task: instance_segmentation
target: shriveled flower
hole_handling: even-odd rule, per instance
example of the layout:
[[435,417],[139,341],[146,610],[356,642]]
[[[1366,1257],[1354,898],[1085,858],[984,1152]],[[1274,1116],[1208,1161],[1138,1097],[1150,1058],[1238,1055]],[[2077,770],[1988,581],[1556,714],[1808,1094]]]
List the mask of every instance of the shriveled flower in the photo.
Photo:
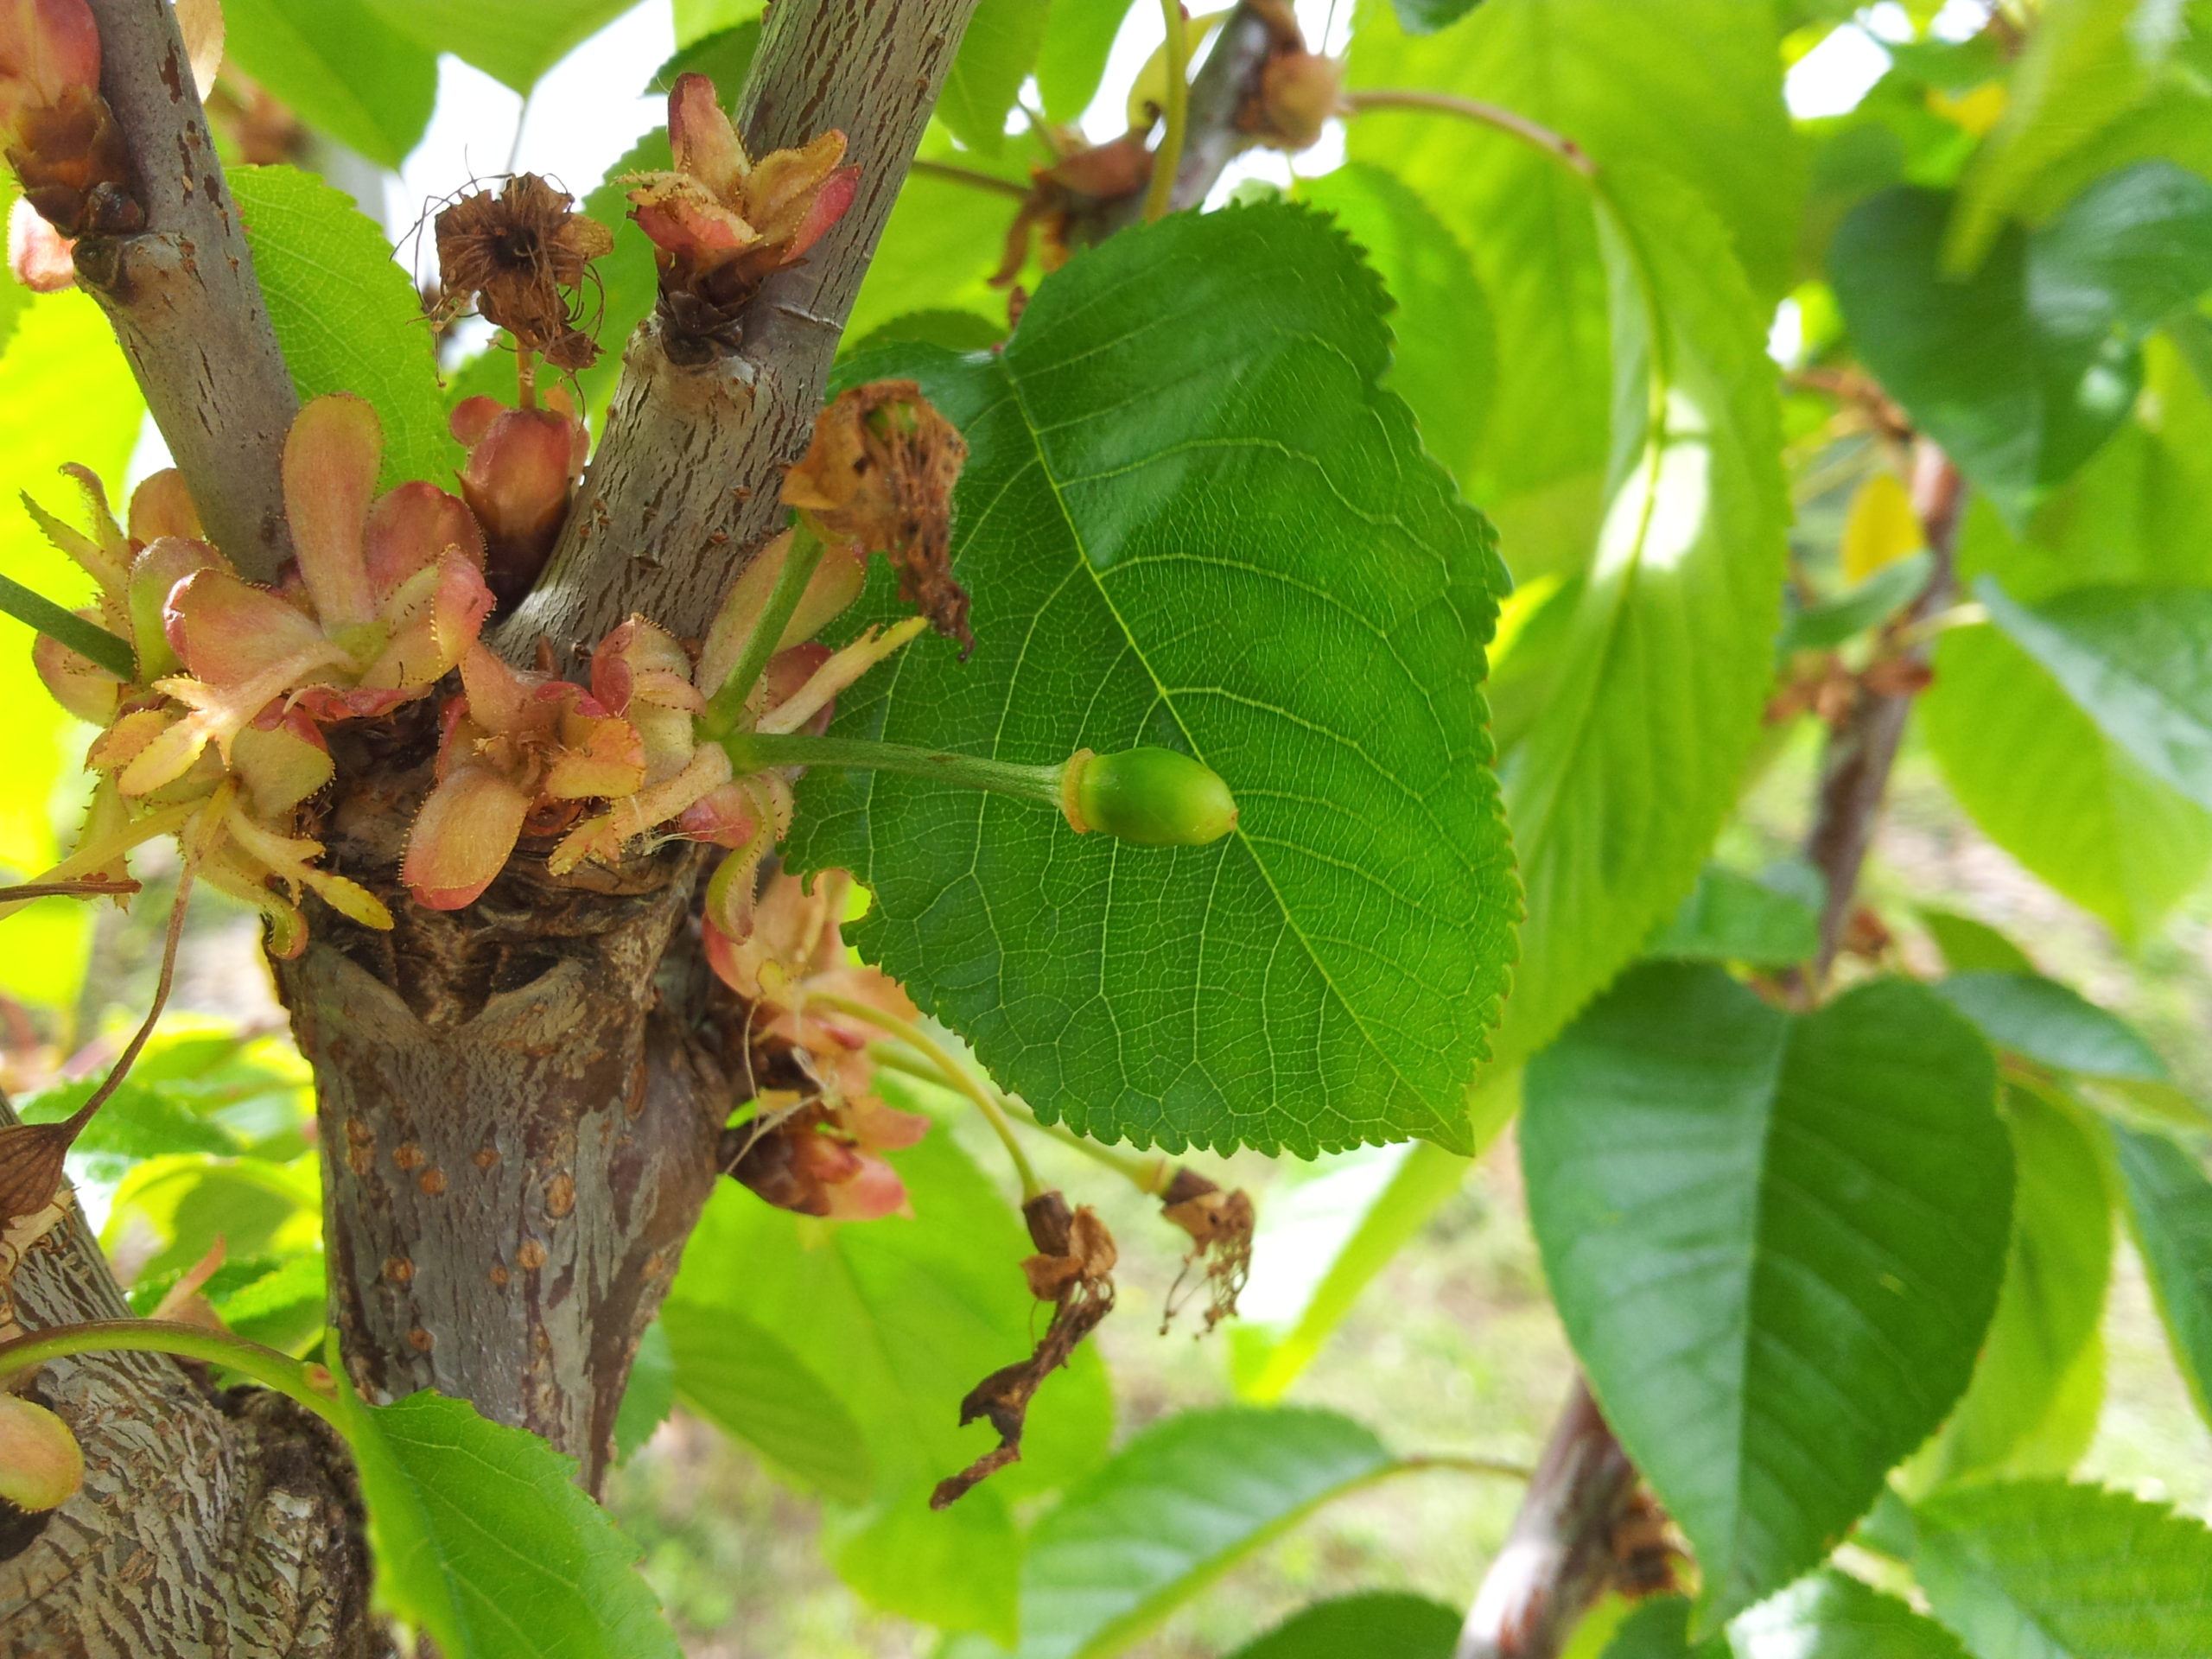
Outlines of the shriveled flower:
[[20,196],[10,209],[8,223],[8,251],[10,270],[17,282],[35,293],[60,292],[74,286],[73,239],[64,236]]
[[567,826],[588,799],[625,797],[637,791],[645,776],[645,746],[634,726],[609,712],[582,687],[549,676],[512,669],[488,648],[477,645],[461,661],[464,695],[446,703],[435,785],[411,827],[401,877],[418,902],[432,909],[456,910],[475,900],[501,871],[523,833],[552,834]]
[[887,556],[899,575],[900,596],[926,613],[940,635],[961,640],[964,655],[974,645],[967,620],[970,600],[951,575],[950,555],[952,493],[968,450],[963,437],[910,381],[887,379],[853,388],[836,398],[817,419],[808,452],[786,474],[781,497],[823,541]]
[[875,1090],[875,1065],[868,1050],[874,1027],[823,1001],[826,996],[859,1002],[905,1020],[918,1016],[901,988],[879,969],[849,963],[839,927],[851,887],[846,872],[818,874],[810,891],[798,878],[781,873],[766,885],[750,936],[735,941],[709,922],[705,937],[709,962],[749,1006],[753,1046],[789,1055],[810,1085],[804,1093],[762,1092],[763,1116],[726,1132],[724,1151],[730,1173],[769,1201],[785,1208],[837,1219],[868,1219],[906,1211],[904,1184],[880,1154],[912,1145],[928,1130],[927,1118],[886,1105]]
[[846,141],[841,130],[826,131],[799,149],[778,150],[753,162],[706,75],[679,75],[669,96],[669,130],[674,169],[632,175],[632,218],[658,248],[663,313],[675,325],[669,347],[681,359],[702,361],[716,346],[734,347],[738,317],[769,273],[801,257],[849,207],[857,190],[858,168],[841,165]]
[[1295,153],[1319,141],[1327,120],[1344,112],[1342,96],[1343,63],[1308,51],[1289,0],[1254,0],[1253,8],[1268,29],[1268,51],[1253,91],[1236,114],[1236,126],[1261,145]]
[[594,341],[577,327],[576,296],[589,262],[611,251],[613,239],[608,227],[575,209],[574,199],[535,174],[511,177],[497,194],[486,190],[472,192],[438,213],[434,222],[442,286],[449,300],[474,303],[483,318],[510,331],[520,346],[541,354],[556,367],[574,371],[588,365],[599,353]]
[[1073,145],[1050,167],[1033,168],[1031,191],[1008,228],[999,269],[989,280],[994,287],[1008,288],[1017,280],[1028,258],[1033,236],[1040,238],[1040,260],[1048,275],[1065,264],[1076,247],[1099,240],[1105,232],[1108,211],[1144,191],[1149,186],[1154,158],[1146,142],[1149,129],[1137,128],[1107,143],[1096,146]]
[[102,59],[98,29],[86,0],[0,0],[0,149],[21,177],[25,199],[64,236],[126,234],[143,227],[143,212],[129,191],[130,164],[123,137],[99,88]]
[[200,569],[175,586],[166,603],[166,633],[188,673],[158,680],[157,688],[189,710],[145,746],[120,775],[125,794],[145,795],[183,776],[212,742],[228,762],[236,736],[279,698],[323,721],[378,714],[428,692],[474,643],[493,602],[483,577],[481,541],[464,502],[423,482],[374,494],[383,437],[372,407],[347,393],[315,399],[296,417],[283,454],[284,497],[298,560],[296,592],[252,586],[220,567]]
[[510,608],[527,594],[558,539],[588,451],[589,434],[564,392],[556,389],[540,408],[511,409],[487,397],[469,397],[455,407],[449,420],[453,435],[469,452],[460,476],[461,493],[484,535],[486,578],[499,609]]

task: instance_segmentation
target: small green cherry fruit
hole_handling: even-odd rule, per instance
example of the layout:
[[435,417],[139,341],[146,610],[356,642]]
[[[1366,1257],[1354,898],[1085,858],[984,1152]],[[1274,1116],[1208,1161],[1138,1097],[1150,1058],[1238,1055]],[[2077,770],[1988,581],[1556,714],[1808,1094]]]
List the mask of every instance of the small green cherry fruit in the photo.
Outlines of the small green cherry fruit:
[[0,1391],[0,1496],[21,1509],[36,1513],[54,1509],[72,1497],[83,1484],[84,1465],[81,1450],[68,1426],[51,1410],[19,1396]]
[[1217,773],[1190,756],[1162,747],[1147,747],[1103,756],[1085,749],[1070,758],[1062,781],[1062,806],[1070,823],[1079,834],[1094,830],[1143,845],[1204,845],[1222,837],[1236,825],[1239,810],[1225,783]]

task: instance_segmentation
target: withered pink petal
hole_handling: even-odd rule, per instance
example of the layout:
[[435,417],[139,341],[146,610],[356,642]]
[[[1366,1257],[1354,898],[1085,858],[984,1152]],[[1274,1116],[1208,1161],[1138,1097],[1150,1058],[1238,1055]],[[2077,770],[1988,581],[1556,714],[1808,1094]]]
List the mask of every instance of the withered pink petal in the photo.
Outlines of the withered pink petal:
[[327,642],[316,623],[270,589],[251,585],[223,570],[204,568],[194,571],[173,586],[163,607],[166,636],[188,669],[200,679],[218,684],[241,683],[264,673],[277,664],[323,646]]
[[907,1192],[895,1170],[882,1159],[863,1154],[858,1158],[859,1169],[850,1179],[829,1185],[825,1191],[829,1201],[828,1217],[834,1220],[857,1221],[878,1219],[894,1215],[912,1215]]
[[74,286],[73,239],[63,236],[24,199],[18,196],[10,210],[7,230],[8,257],[11,272],[17,282],[36,294],[63,291]]
[[541,677],[516,671],[487,647],[478,642],[463,653],[460,667],[471,719],[487,732],[507,733],[520,730],[529,718],[529,709],[544,684]]
[[874,1096],[861,1096],[849,1100],[847,1114],[849,1126],[861,1147],[869,1150],[899,1150],[917,1143],[932,1125],[928,1116],[893,1109]]
[[371,620],[377,608],[365,557],[364,537],[382,452],[381,426],[372,405],[351,393],[336,393],[313,399],[296,415],[286,441],[283,461],[284,498],[299,569],[322,624],[333,632]]
[[466,448],[472,448],[480,441],[489,425],[509,407],[491,396],[477,395],[465,399],[454,406],[448,417],[450,435]]
[[696,178],[717,196],[734,201],[751,166],[741,140],[721,104],[715,84],[706,75],[689,72],[678,77],[669,95],[668,130],[676,168]]
[[401,878],[420,904],[435,910],[454,910],[473,902],[494,880],[511,855],[531,804],[528,796],[490,767],[465,764],[455,766],[429,794],[410,830]]
[[686,809],[677,819],[677,832],[684,838],[734,849],[743,848],[760,833],[761,819],[752,797],[743,789],[730,784],[716,789]]
[[426,482],[412,481],[401,485],[378,499],[369,510],[365,535],[366,569],[371,588],[380,606],[413,575],[437,563],[450,548],[481,566],[484,545],[474,518],[463,499]]
[[855,197],[860,170],[856,165],[836,168],[824,181],[792,238],[784,258],[787,264],[803,256],[845,213]]

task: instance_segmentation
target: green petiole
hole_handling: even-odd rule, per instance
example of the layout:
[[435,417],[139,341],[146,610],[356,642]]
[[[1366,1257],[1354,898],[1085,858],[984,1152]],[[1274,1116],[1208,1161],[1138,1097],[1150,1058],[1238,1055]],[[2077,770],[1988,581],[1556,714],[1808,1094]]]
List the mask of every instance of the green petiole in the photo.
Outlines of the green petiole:
[[730,732],[718,738],[739,775],[783,766],[836,766],[891,772],[1013,795],[1044,804],[1059,806],[1066,765],[1023,766],[870,741],[810,735]]
[[737,663],[696,720],[701,736],[712,740],[734,733],[742,720],[746,704],[798,607],[825,552],[824,543],[801,521],[794,529],[791,546],[772,589]]
[[51,638],[127,683],[137,679],[137,667],[135,652],[130,643],[106,629],[87,620],[8,577],[0,575],[0,610]]
[[37,1331],[0,1344],[0,1382],[48,1361],[90,1352],[126,1351],[163,1352],[220,1365],[288,1396],[344,1433],[349,1429],[339,1399],[325,1370],[245,1338],[180,1322],[145,1319],[88,1321]]

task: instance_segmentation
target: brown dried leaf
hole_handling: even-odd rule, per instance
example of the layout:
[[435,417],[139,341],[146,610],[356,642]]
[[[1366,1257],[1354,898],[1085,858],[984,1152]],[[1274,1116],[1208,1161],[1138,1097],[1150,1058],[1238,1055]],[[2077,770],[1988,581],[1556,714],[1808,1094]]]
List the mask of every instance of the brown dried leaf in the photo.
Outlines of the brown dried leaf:
[[1067,1363],[1077,1348],[1111,1311],[1116,1296],[1110,1274],[1118,1253],[1109,1231],[1090,1207],[1071,1210],[1061,1192],[1051,1190],[1024,1204],[1024,1217],[1039,1253],[1021,1264],[1033,1294],[1056,1304],[1050,1324],[1028,1359],[992,1372],[962,1400],[961,1426],[985,1418],[1000,1436],[1000,1444],[937,1486],[930,1500],[932,1510],[943,1510],[1001,1468],[1019,1460],[1027,1412],[1035,1393],[1051,1372]]
[[0,1129],[0,1230],[48,1206],[53,1200],[62,1179],[65,1157],[77,1128],[73,1120],[60,1122],[16,1125]]
[[914,381],[874,382],[841,394],[819,416],[807,453],[787,473],[782,490],[783,505],[801,510],[822,539],[887,554],[899,575],[900,596],[929,615],[938,632],[972,650],[968,596],[951,575],[950,551],[952,492],[968,450],[960,433],[927,402]]

